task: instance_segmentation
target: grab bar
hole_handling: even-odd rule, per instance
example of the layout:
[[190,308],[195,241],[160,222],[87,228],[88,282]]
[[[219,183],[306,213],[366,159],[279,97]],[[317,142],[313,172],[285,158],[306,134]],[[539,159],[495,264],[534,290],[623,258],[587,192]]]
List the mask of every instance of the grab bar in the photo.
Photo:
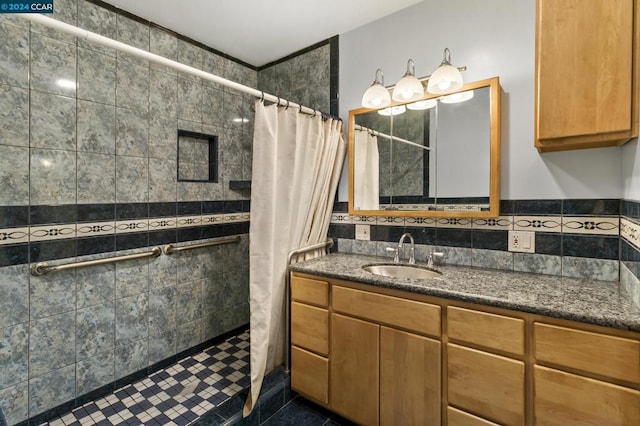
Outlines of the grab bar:
[[184,246],[178,247],[173,246],[172,244],[168,244],[163,247],[163,253],[166,255],[170,255],[176,252],[201,248],[225,244],[234,243],[238,243],[242,240],[240,236],[237,236],[229,238],[225,238],[210,242],[203,243]]
[[47,262],[39,262],[31,266],[31,274],[35,276],[41,276],[51,272],[61,271],[91,266],[109,264],[123,261],[143,258],[160,256],[162,252],[161,247],[154,247],[151,251],[145,252],[99,259],[50,266]]
[[290,343],[291,339],[290,320],[290,304],[291,302],[290,297],[291,292],[290,287],[290,274],[289,267],[294,257],[311,251],[323,248],[329,249],[333,247],[334,243],[332,239],[328,239],[324,242],[304,247],[289,252],[287,262],[287,268],[285,280],[285,298],[286,302],[285,311],[286,337],[285,346],[285,362],[286,372],[290,371],[291,364],[290,355]]

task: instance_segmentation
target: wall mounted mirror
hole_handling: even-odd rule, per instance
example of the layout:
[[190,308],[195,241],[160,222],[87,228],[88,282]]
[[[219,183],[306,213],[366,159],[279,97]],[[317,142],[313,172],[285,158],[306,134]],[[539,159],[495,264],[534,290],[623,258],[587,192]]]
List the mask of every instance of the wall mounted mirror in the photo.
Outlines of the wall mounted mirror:
[[217,136],[182,130],[179,129],[177,141],[177,180],[183,182],[218,182],[218,177],[217,151],[218,149]]
[[499,77],[466,84],[457,92],[443,96],[427,94],[422,100],[406,104],[396,103],[380,110],[364,108],[349,111],[349,213],[357,215],[399,216],[472,217],[497,217],[499,213],[500,147],[500,94]]

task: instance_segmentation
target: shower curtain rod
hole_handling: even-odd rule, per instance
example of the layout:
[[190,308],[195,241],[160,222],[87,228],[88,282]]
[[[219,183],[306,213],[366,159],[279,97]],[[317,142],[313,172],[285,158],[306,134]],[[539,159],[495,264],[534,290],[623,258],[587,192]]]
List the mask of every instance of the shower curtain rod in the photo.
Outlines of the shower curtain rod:
[[300,112],[315,116],[318,112],[324,117],[331,117],[336,119],[342,121],[340,118],[287,100],[279,97],[224,78],[175,61],[106,37],[48,17],[41,14],[17,14],[17,15],[36,23],[59,30],[85,40],[118,50],[150,61],[170,67],[179,71],[187,73],[251,95],[260,99],[276,103],[280,106],[298,108]]
[[409,140],[390,135],[365,127],[361,125],[355,124],[354,127],[355,130],[359,130],[366,131],[376,136],[407,144],[429,151],[432,149],[427,146],[421,145],[415,142],[409,141]]

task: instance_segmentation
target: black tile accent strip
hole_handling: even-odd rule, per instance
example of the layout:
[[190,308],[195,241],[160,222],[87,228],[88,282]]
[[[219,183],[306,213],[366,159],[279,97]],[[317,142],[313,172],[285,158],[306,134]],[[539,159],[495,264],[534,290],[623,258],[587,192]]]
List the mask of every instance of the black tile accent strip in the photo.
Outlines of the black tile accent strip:
[[330,50],[330,114],[336,117],[339,116],[339,35],[329,38]]
[[147,247],[149,246],[149,237],[148,232],[138,233],[115,234],[115,245],[117,251],[124,250]]
[[350,239],[355,239],[355,225],[351,224],[337,224],[333,223],[329,225],[328,236],[333,238]]
[[556,233],[546,233],[536,232],[535,237],[535,253],[540,254],[554,255],[558,256],[562,255],[562,234]]
[[9,245],[5,246],[0,246],[0,267],[29,263],[29,249],[28,244],[24,243],[24,244]]
[[78,238],[76,242],[76,250],[77,256],[81,256],[101,253],[105,253],[113,251],[116,249],[116,235],[108,235],[106,236],[101,236],[82,238]]
[[0,227],[21,227],[29,225],[29,206],[0,206]]
[[194,227],[190,228],[177,228],[177,242],[184,242],[198,240],[202,238],[202,231],[200,227]]
[[619,237],[577,235],[563,234],[563,243],[562,256],[583,257],[606,259],[610,259],[619,260]]
[[76,239],[65,239],[63,240],[59,240],[35,242],[29,244],[29,252],[30,256],[29,259],[31,263],[66,258],[70,258],[76,255]]
[[174,228],[170,230],[154,231],[149,232],[149,245],[152,246],[168,244],[175,244],[177,241],[177,232]]
[[149,211],[149,207],[148,203],[128,203],[124,204],[116,204],[116,220],[141,219],[148,218]]
[[115,219],[115,204],[81,204],[77,206],[77,218],[78,222],[97,222],[113,220]]
[[202,203],[202,213],[205,214],[219,214],[224,213],[224,201],[206,201]]
[[[370,230],[370,241],[398,242],[398,241],[401,236],[405,231],[404,227],[397,227],[380,225],[371,225]],[[354,234],[355,232],[355,226],[354,228]]]
[[348,202],[341,202],[335,201],[334,203],[333,212],[338,213],[347,213],[348,211]]
[[499,250],[504,251],[508,251],[508,231],[500,230],[473,230],[472,234],[473,238],[473,248],[480,249]]
[[562,200],[513,200],[513,213],[521,215],[560,215],[562,212]]
[[245,210],[244,204],[243,200],[232,200],[228,201],[224,201],[224,213],[229,213],[244,212]]
[[[415,244],[432,245],[436,243],[436,228],[420,227],[406,227],[403,232],[409,232],[413,236]],[[398,239],[391,242],[398,242],[400,237]]]
[[67,223],[72,223],[77,221],[77,205],[72,204],[70,205],[34,205],[30,206],[30,225]]
[[640,203],[635,201],[627,200],[622,200],[621,215],[634,219],[640,218]]
[[149,203],[149,217],[171,217],[177,215],[177,202],[156,202],[154,203]]
[[440,228],[436,228],[436,244],[439,246],[446,246],[459,247],[472,248],[472,233],[470,229]]
[[200,215],[202,211],[202,202],[177,202],[177,215]]
[[619,215],[621,201],[618,199],[570,199],[566,200],[563,200],[563,206],[562,211],[564,215]]

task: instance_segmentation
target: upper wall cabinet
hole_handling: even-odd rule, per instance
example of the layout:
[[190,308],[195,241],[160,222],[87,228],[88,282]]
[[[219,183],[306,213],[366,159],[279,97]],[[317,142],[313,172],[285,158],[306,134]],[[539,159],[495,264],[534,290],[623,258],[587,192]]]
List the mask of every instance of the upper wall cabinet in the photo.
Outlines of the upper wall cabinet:
[[638,40],[638,0],[537,0],[536,41],[536,77],[535,146],[542,152],[613,146],[620,145],[638,135]]

